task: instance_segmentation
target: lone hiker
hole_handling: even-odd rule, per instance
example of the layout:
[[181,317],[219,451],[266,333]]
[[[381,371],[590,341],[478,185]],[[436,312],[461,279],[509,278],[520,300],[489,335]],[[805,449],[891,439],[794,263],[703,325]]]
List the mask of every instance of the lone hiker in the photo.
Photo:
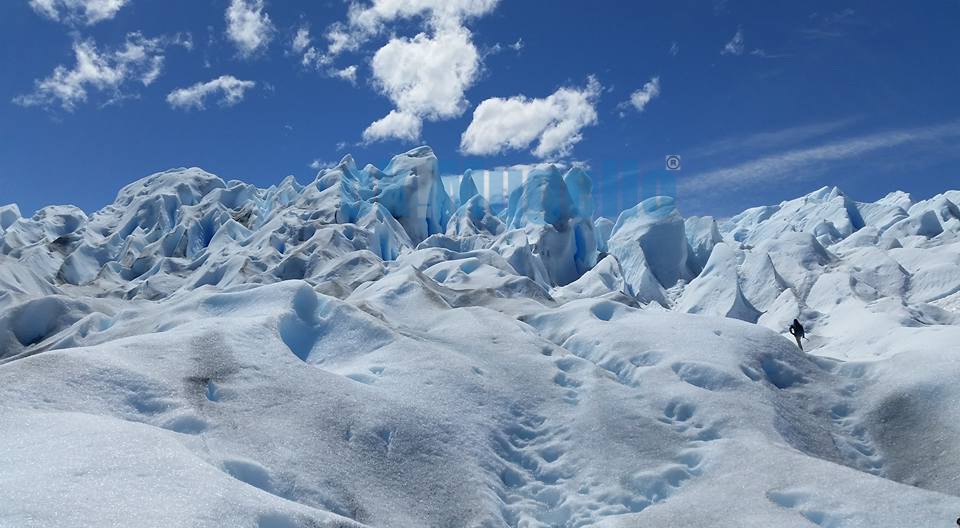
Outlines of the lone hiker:
[[797,344],[801,351],[803,350],[801,339],[805,337],[804,332],[804,328],[798,320],[795,318],[793,322],[789,329],[790,334],[794,336],[796,340]]

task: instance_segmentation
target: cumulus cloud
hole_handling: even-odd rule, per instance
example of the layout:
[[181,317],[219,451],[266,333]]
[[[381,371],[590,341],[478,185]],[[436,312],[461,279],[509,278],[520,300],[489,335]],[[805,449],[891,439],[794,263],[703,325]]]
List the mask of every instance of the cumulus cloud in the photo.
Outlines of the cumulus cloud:
[[252,56],[266,48],[273,37],[275,28],[269,16],[264,10],[264,0],[232,0],[226,12],[227,30],[227,36],[233,42],[240,52],[241,56],[248,57]]
[[[643,112],[647,104],[652,100],[660,95],[660,82],[659,77],[653,77],[649,82],[645,83],[642,88],[633,92],[630,97],[629,101],[620,104],[620,109],[632,107],[638,112]],[[621,116],[625,115],[621,112]]]
[[107,96],[107,103],[114,102],[130,96],[123,91],[126,84],[137,83],[147,87],[161,75],[164,61],[164,49],[170,45],[181,45],[188,48],[191,44],[190,38],[176,37],[145,38],[141,33],[129,33],[124,44],[118,48],[101,51],[92,39],[79,40],[72,43],[76,63],[71,67],[60,65],[46,78],[34,81],[34,89],[31,93],[18,96],[13,99],[13,103],[26,107],[36,106],[50,109],[58,106],[67,112],[72,111],[80,104],[86,102],[91,91],[104,92]]
[[[423,120],[435,121],[461,116],[467,107],[465,93],[476,81],[482,66],[482,57],[472,41],[472,34],[464,25],[467,20],[487,14],[495,8],[499,0],[373,0],[368,3],[352,3],[346,20],[330,26],[325,35],[328,42],[326,53],[310,47],[304,56],[304,62],[328,67],[340,53],[355,50],[372,38],[385,32],[390,24],[401,20],[418,19],[422,22],[422,31],[413,37],[392,36],[374,55],[371,61],[374,87],[394,103],[394,111],[384,118],[370,125],[364,133],[364,141],[394,138],[414,140],[419,138]],[[331,75],[343,78],[344,70],[332,68],[327,70]],[[396,129],[403,124],[412,127],[406,131]]]
[[195,109],[201,110],[205,108],[206,98],[219,96],[218,104],[225,107],[234,105],[242,101],[247,90],[251,89],[257,84],[252,81],[240,80],[230,75],[224,75],[207,82],[200,82],[188,87],[177,89],[169,93],[166,99],[172,108],[177,108],[186,110]]
[[564,87],[545,98],[530,99],[522,95],[509,98],[492,98],[481,102],[474,112],[472,121],[461,137],[461,149],[465,154],[482,155],[493,155],[506,150],[524,149],[536,141],[536,145],[532,152],[537,157],[544,158],[555,156],[563,157],[569,155],[572,147],[582,139],[582,129],[597,123],[596,102],[602,90],[600,84],[594,77],[590,77],[585,88]]
[[[379,91],[394,103],[397,110],[390,115],[413,116],[402,119],[386,117],[392,125],[407,124],[412,127],[407,133],[395,133],[384,137],[419,139],[423,119],[434,120],[448,119],[462,115],[466,108],[465,92],[475,81],[480,69],[480,55],[470,38],[470,32],[463,27],[442,30],[434,36],[421,33],[411,39],[393,38],[375,54],[371,62],[374,84]],[[365,141],[380,137],[367,134],[372,129],[380,129],[375,122],[364,134]]]
[[470,40],[469,32],[461,28],[430,37],[422,33],[411,39],[394,38],[375,54],[371,63],[375,84],[382,93],[393,101],[398,110],[435,119],[455,117],[461,115],[465,109],[464,90],[473,83],[479,71],[479,54]]
[[53,20],[70,24],[81,23],[88,25],[92,25],[102,21],[112,19],[123,6],[127,4],[129,0],[30,0],[29,4],[35,12]]
[[382,31],[388,23],[421,16],[432,31],[438,31],[462,27],[465,20],[482,16],[491,12],[496,8],[500,0],[411,0],[407,1],[389,0],[373,0],[369,5],[363,6],[357,3],[351,5],[346,23],[340,22],[331,26],[326,35],[329,45],[327,54],[336,55],[344,51],[356,50],[366,40]]
[[418,115],[393,110],[386,116],[370,124],[363,132],[363,142],[368,143],[390,139],[396,139],[406,141],[415,141],[420,138],[422,127],[422,120]]
[[727,42],[721,51],[721,55],[733,55],[738,56],[743,54],[745,50],[744,35],[742,29],[740,27],[728,43]]

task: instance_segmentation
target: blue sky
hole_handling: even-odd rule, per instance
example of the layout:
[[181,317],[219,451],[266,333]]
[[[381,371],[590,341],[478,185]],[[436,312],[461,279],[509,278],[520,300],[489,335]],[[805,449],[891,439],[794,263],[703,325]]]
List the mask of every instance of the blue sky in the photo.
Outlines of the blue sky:
[[662,169],[665,155],[680,154],[684,162],[676,182],[677,203],[684,214],[729,215],[744,208],[789,199],[824,185],[837,185],[856,199],[873,200],[899,188],[922,198],[960,185],[960,0],[934,0],[912,4],[890,1],[817,2],[657,1],[534,2],[515,0],[361,0],[353,4],[337,1],[221,0],[8,0],[0,8],[0,203],[17,202],[26,215],[49,203],[73,203],[91,212],[110,202],[121,186],[153,172],[179,166],[199,166],[222,177],[268,186],[291,174],[303,183],[313,179],[316,169],[351,152],[358,162],[385,166],[390,156],[422,143],[434,147],[444,173],[552,161],[586,164],[599,187],[601,212],[609,216],[651,191],[640,183],[647,172]]

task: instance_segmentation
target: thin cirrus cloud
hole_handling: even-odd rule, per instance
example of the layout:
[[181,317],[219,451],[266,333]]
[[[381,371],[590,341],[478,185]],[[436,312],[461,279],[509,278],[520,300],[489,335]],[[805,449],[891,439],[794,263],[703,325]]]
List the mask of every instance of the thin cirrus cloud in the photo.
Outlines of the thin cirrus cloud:
[[130,0],[30,0],[29,5],[37,13],[52,20],[69,24],[78,24],[93,25],[99,22],[112,19]]
[[769,155],[735,165],[699,174],[678,183],[679,191],[692,193],[708,191],[733,191],[756,185],[770,185],[798,176],[822,163],[849,160],[888,149],[942,140],[955,140],[960,138],[960,120],[937,125],[895,130],[849,138],[812,147],[795,149]]
[[229,75],[224,75],[207,82],[200,82],[188,87],[177,89],[169,93],[166,99],[172,108],[188,110],[194,109],[201,110],[205,109],[208,98],[217,98],[217,103],[222,107],[232,106],[240,102],[244,99],[247,90],[254,88],[256,83],[252,81],[241,80]]
[[105,105],[136,95],[130,91],[129,86],[137,84],[148,87],[161,75],[165,59],[164,52],[168,46],[178,45],[188,49],[193,46],[189,35],[178,35],[171,37],[146,38],[140,33],[131,33],[126,36],[125,43],[117,48],[101,50],[92,39],[77,40],[72,44],[76,63],[71,67],[58,65],[47,78],[35,80],[33,92],[15,97],[12,102],[21,106],[51,109],[58,107],[70,113],[81,104],[87,102],[91,93],[105,94]]
[[266,49],[273,37],[276,30],[269,16],[264,10],[264,0],[231,0],[225,15],[227,26],[226,34],[229,40],[236,46],[241,57],[251,57]]
[[602,90],[600,83],[592,75],[584,88],[563,87],[544,98],[529,98],[522,95],[508,98],[491,98],[480,103],[474,112],[472,121],[461,137],[461,151],[466,154],[477,155],[494,155],[509,150],[524,149],[535,143],[532,153],[539,158],[564,157],[569,155],[574,145],[582,140],[582,129],[596,124],[598,120],[595,106]]
[[686,153],[691,158],[722,158],[736,153],[747,152],[757,152],[761,153],[776,150],[782,150],[786,147],[799,144],[820,137],[824,136],[851,126],[859,121],[860,117],[848,117],[839,119],[805,124],[782,129],[764,131],[717,140],[696,148]]

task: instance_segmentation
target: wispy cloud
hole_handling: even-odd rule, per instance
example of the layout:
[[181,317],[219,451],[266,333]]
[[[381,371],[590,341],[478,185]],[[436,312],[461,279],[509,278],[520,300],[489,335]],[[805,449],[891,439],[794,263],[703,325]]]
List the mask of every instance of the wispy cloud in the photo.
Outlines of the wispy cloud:
[[734,35],[724,46],[721,51],[721,55],[731,55],[738,56],[743,54],[745,50],[744,34],[741,27],[737,31]]
[[625,117],[624,110],[631,107],[638,112],[643,112],[645,108],[652,100],[660,95],[660,80],[658,76],[655,76],[641,88],[632,93],[629,100],[622,103],[617,107],[621,109],[620,116]]
[[275,28],[269,16],[264,10],[264,0],[232,0],[225,14],[227,25],[227,37],[234,43],[242,57],[250,57],[264,50],[272,39],[275,32]]
[[800,30],[801,34],[807,38],[813,40],[827,40],[839,38],[846,36],[851,29],[864,24],[857,16],[855,11],[849,8],[838,11],[824,13],[814,12],[809,17],[811,25]]
[[312,161],[309,165],[310,169],[319,170],[329,168],[337,166],[338,162],[321,159],[317,158]]
[[825,163],[835,163],[855,159],[861,156],[889,149],[931,141],[960,138],[960,121],[954,121],[933,126],[895,130],[849,138],[813,147],[796,149],[773,154],[725,168],[717,169],[678,181],[678,187],[681,192],[690,193],[740,190],[747,186],[762,185],[772,185],[796,177]]
[[219,95],[218,105],[226,107],[234,105],[242,101],[247,90],[251,89],[257,84],[252,81],[240,80],[230,75],[224,75],[210,81],[198,83],[188,87],[177,89],[168,94],[166,100],[171,107],[188,110],[193,109],[201,110],[205,108],[207,98]]
[[749,152],[764,152],[789,146],[795,146],[802,143],[837,131],[850,126],[860,120],[855,116],[841,119],[807,124],[776,130],[759,132],[747,135],[740,135],[716,141],[685,151],[688,158],[695,159],[721,157],[732,153]]
[[31,93],[18,96],[13,99],[13,103],[26,107],[34,106],[49,109],[58,107],[71,113],[78,105],[87,101],[90,92],[104,92],[107,96],[106,105],[135,95],[127,90],[129,84],[151,85],[161,74],[164,62],[164,51],[168,46],[178,45],[188,49],[193,46],[189,35],[183,36],[148,38],[139,33],[129,33],[122,47],[101,50],[92,39],[77,40],[72,44],[76,63],[71,67],[58,65],[48,77],[35,81],[34,89]]
[[34,11],[52,20],[70,24],[82,23],[89,26],[115,17],[117,13],[130,0],[30,0],[29,4]]
[[356,84],[357,78],[357,71],[358,69],[356,65],[351,65],[344,68],[338,69],[330,69],[329,74],[333,77],[348,81],[352,84]]

